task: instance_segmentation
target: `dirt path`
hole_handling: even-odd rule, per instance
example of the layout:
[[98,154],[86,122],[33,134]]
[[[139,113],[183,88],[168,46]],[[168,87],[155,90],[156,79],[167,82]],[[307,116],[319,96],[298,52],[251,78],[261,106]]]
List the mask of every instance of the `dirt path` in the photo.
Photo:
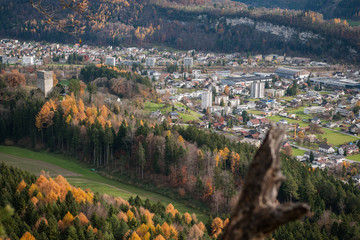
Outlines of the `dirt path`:
[[51,175],[49,176],[54,176],[61,175],[65,177],[75,177],[82,176],[82,175],[65,169],[55,165],[38,160],[21,157],[13,155],[6,154],[4,153],[0,153],[0,162],[4,161],[6,164],[14,166],[24,170],[26,170],[36,175],[39,175],[42,169],[43,170]]

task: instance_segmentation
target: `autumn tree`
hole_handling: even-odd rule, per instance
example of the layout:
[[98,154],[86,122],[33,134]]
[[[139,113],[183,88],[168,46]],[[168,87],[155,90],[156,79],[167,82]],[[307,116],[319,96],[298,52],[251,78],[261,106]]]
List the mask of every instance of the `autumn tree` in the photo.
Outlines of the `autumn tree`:
[[8,87],[16,87],[25,85],[26,82],[24,74],[19,73],[19,71],[17,70],[12,70],[10,73],[6,74],[5,79],[7,81],[5,81]]
[[211,227],[211,232],[212,236],[216,238],[221,234],[223,227],[223,220],[222,220],[218,217],[214,219],[212,224]]
[[32,235],[30,234],[32,233],[26,232],[25,232],[20,239],[21,240],[35,240],[35,237]]

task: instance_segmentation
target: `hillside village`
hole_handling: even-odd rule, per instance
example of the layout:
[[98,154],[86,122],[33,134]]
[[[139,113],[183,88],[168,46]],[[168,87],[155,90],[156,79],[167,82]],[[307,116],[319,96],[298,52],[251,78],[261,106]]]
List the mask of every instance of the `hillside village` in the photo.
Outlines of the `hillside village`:
[[[205,52],[164,50],[154,48],[148,49],[131,47],[127,48],[95,47],[80,44],[70,45],[52,44],[33,42],[21,42],[16,40],[2,39],[0,43],[0,61],[11,69],[17,69],[24,74],[28,85],[40,88],[44,92],[45,87],[39,85],[39,70],[53,71],[66,91],[66,82],[70,79],[78,79],[83,65],[103,65],[120,69],[129,69],[149,78],[158,96],[157,101],[146,101],[142,109],[142,114],[153,121],[161,122],[165,121],[185,126],[190,124],[226,135],[233,140],[247,143],[259,147],[272,123],[285,125],[288,129],[287,139],[283,144],[284,154],[295,156],[299,161],[306,161],[314,168],[338,169],[345,160],[350,163],[360,161],[359,142],[360,124],[360,70],[353,67],[323,62],[319,59],[312,59],[294,56],[292,57],[274,54],[253,56],[249,53],[245,56],[238,53],[226,54]],[[121,96],[114,96],[102,87],[98,91],[105,96],[105,102],[117,101],[121,104]],[[360,176],[353,172],[353,180],[358,181]],[[45,94],[53,88],[52,81]]]

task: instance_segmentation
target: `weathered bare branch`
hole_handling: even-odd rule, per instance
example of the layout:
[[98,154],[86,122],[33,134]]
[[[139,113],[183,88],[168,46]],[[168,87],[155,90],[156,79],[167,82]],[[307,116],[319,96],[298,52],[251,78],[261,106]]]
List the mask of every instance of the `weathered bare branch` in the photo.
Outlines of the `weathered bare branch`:
[[264,142],[256,154],[246,176],[244,186],[240,195],[239,201],[224,232],[223,240],[246,239],[264,239],[273,231],[280,226],[294,220],[298,219],[306,214],[309,210],[309,205],[302,203],[294,203],[278,204],[276,200],[281,183],[285,180],[280,168],[280,147],[284,139],[285,131],[284,127],[278,127],[273,124]]

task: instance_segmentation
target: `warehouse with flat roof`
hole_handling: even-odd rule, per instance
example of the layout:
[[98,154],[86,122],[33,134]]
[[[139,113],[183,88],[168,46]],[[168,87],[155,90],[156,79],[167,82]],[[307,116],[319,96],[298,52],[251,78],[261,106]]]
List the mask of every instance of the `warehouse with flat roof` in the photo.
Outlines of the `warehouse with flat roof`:
[[310,74],[310,72],[306,70],[289,68],[281,67],[280,67],[276,69],[274,73],[278,76],[290,79],[299,79],[297,78],[303,79],[309,76]]

